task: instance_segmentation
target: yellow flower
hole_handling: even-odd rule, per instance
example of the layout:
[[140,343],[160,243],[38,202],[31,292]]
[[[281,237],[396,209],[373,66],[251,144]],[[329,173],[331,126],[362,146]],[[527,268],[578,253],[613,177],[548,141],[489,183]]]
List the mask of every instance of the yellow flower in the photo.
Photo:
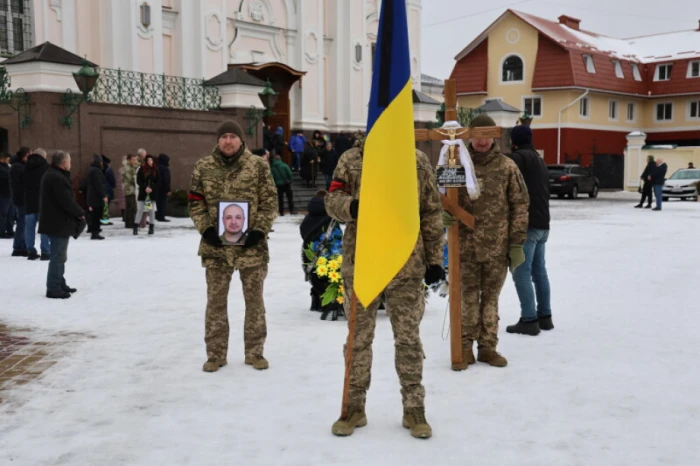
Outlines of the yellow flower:
[[343,261],[343,257],[344,256],[340,255],[338,256],[337,256],[335,260],[336,260],[336,261],[339,265],[340,266],[342,265]]
[[335,271],[337,271],[338,270],[340,265],[339,264],[336,260],[332,260],[328,262],[328,266],[330,270]]
[[344,298],[342,296],[338,296],[340,297],[336,297],[338,298],[336,299],[337,303],[342,304],[344,303]]
[[332,283],[336,283],[340,281],[341,276],[338,272],[334,271],[332,271],[328,273],[328,276],[331,282]]
[[318,265],[316,269],[316,274],[320,277],[325,277],[328,273],[328,269],[326,265]]
[[340,285],[338,290],[339,294],[344,295],[344,286],[342,285]]
[[327,265],[328,260],[324,257],[322,256],[317,259],[317,266],[322,266]]

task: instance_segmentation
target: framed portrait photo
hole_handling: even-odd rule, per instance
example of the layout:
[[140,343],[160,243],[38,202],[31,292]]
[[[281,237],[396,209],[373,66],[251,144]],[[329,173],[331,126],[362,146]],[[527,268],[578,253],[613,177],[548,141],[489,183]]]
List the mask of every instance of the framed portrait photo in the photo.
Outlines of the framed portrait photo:
[[243,245],[249,228],[249,203],[246,201],[220,201],[218,207],[218,233],[224,245]]

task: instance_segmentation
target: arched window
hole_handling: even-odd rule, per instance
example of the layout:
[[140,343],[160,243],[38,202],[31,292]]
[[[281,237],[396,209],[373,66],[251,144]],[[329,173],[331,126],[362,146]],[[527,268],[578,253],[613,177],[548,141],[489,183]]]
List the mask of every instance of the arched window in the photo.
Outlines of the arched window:
[[523,63],[522,59],[515,55],[511,55],[503,62],[502,73],[502,81],[504,82],[523,81]]

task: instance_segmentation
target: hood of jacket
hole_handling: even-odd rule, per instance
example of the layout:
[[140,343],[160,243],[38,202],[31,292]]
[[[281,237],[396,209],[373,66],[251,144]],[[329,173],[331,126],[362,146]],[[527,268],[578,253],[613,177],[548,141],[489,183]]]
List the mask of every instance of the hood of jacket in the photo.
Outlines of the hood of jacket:
[[160,154],[158,158],[158,165],[161,165],[167,167],[169,166],[169,162],[170,158],[167,154]]
[[28,159],[26,163],[26,167],[28,170],[32,170],[48,164],[48,162],[41,155],[35,154],[31,154]]

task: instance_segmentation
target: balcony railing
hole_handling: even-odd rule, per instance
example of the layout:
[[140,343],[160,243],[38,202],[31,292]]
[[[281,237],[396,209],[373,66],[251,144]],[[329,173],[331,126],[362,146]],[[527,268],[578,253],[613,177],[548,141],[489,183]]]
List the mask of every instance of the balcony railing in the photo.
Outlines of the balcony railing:
[[93,102],[140,106],[194,110],[211,110],[219,108],[221,100],[217,87],[204,85],[204,80],[200,79],[137,72],[118,69],[101,68],[99,78],[89,98]]

